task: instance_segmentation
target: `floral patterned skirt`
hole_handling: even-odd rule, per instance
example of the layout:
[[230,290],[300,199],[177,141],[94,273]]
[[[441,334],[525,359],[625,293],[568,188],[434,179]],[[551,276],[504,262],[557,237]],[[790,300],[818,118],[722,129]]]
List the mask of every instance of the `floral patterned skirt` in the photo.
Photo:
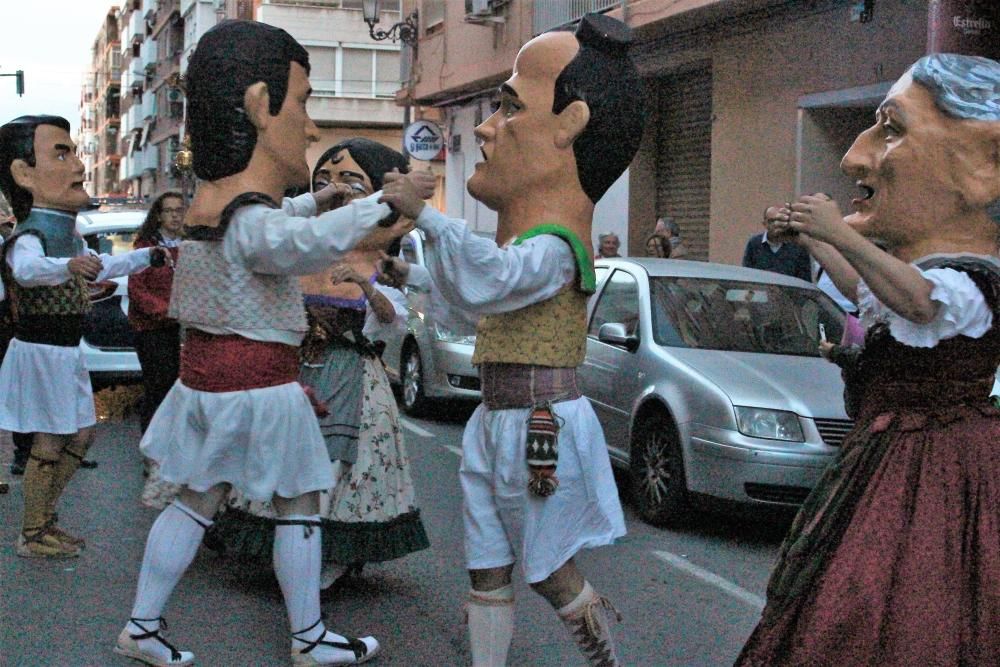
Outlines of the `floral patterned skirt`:
[[[337,483],[331,491],[321,492],[321,507],[323,559],[344,565],[392,560],[430,546],[418,509],[396,403],[383,368],[379,359],[365,358],[363,379],[364,385],[357,457],[354,465],[332,462]],[[271,559],[275,511],[270,503],[251,501],[234,492],[227,500],[225,511],[218,517],[205,543],[237,559]]]

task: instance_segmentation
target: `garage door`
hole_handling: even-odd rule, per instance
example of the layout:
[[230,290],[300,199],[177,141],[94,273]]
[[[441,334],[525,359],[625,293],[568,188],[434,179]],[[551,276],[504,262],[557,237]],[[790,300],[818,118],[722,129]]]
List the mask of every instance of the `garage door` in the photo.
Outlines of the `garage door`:
[[687,259],[707,260],[709,256],[709,236],[711,141],[711,114],[712,84],[711,71],[708,67],[658,79],[658,106],[655,121],[658,127],[657,146],[657,213],[671,216],[678,222],[688,253]]

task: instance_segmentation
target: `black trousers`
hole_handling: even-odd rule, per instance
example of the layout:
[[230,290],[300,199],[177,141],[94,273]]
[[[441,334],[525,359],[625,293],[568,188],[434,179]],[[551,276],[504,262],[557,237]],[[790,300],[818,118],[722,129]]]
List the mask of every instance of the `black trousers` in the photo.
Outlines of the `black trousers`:
[[155,412],[179,375],[180,357],[180,330],[178,324],[166,328],[135,332],[134,338],[136,351],[143,374],[144,396],[140,411],[141,429],[144,433]]

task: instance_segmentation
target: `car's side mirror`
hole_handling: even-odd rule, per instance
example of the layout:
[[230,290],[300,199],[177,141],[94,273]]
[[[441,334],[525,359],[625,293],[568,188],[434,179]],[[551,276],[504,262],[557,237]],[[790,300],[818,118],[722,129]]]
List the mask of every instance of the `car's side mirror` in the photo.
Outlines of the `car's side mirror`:
[[598,340],[605,343],[622,347],[633,353],[638,347],[639,342],[638,337],[628,334],[624,324],[612,322],[601,325],[598,332]]

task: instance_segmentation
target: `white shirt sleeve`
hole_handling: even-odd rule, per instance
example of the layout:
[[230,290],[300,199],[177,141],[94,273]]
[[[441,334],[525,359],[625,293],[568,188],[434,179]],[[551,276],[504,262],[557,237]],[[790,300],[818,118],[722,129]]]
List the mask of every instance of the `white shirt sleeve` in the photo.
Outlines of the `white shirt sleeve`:
[[362,332],[366,338],[373,341],[383,340],[394,332],[403,333],[406,329],[408,317],[408,303],[405,295],[400,291],[394,288],[376,283],[373,287],[389,300],[395,312],[395,317],[391,322],[385,323],[381,321],[369,303],[366,313],[365,323]]
[[943,340],[962,335],[972,338],[979,338],[992,327],[993,315],[982,293],[971,278],[964,272],[949,268],[934,268],[920,271],[923,277],[934,284],[929,298],[939,305],[934,319],[926,324],[915,323],[900,316],[881,303],[863,280],[859,280],[857,291],[860,321],[867,328],[877,322],[884,321],[888,323],[891,335],[898,341],[908,346],[926,348],[933,347]]
[[46,257],[40,240],[37,236],[26,234],[19,237],[14,241],[15,247],[8,252],[7,261],[11,268],[14,279],[21,285],[25,287],[54,286],[66,282],[71,276],[67,265],[71,258],[62,258]]
[[501,248],[492,240],[473,235],[464,221],[449,218],[426,205],[415,223],[429,236],[425,251],[426,265],[435,287],[452,306],[472,316],[478,316],[514,311],[551,298],[577,277],[576,260],[570,247],[564,240],[552,235],[541,235],[527,240],[522,244]]
[[117,255],[102,254],[97,256],[102,260],[103,268],[96,278],[97,281],[105,280],[119,277],[142,271],[150,266],[152,248],[147,247]]
[[262,206],[248,206],[237,211],[224,237],[223,250],[230,261],[241,263],[256,273],[287,275],[306,275],[324,270],[333,262],[339,260],[374,228],[378,222],[390,213],[389,205],[377,203],[382,193],[379,191],[365,198],[352,201],[348,204],[315,217],[292,216],[281,209],[272,209]]
[[282,203],[282,209],[287,215],[295,217],[311,217],[316,215],[316,203],[312,193],[306,193],[294,198],[283,198]]

